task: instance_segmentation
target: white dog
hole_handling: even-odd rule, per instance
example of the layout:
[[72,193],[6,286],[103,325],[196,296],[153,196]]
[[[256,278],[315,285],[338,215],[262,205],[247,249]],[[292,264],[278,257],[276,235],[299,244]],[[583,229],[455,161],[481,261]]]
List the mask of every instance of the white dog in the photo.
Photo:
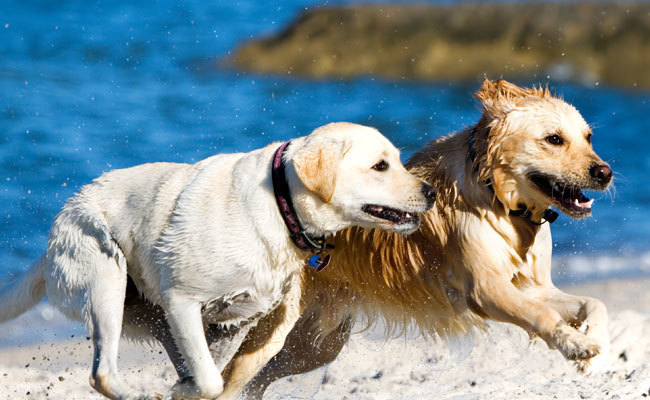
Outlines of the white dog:
[[[90,381],[95,390],[112,399],[140,399],[161,398],[160,394],[137,393],[125,385],[117,371],[118,344],[122,329],[127,273],[145,299],[164,310],[175,345],[184,361],[185,375],[172,387],[173,398],[214,398],[223,391],[221,368],[232,356],[251,326],[282,303],[287,334],[299,315],[300,284],[296,276],[308,257],[310,266],[321,269],[328,261],[323,238],[352,225],[409,233],[419,226],[418,214],[427,210],[436,196],[430,185],[408,173],[400,162],[398,150],[375,129],[347,123],[334,123],[316,129],[311,135],[243,154],[217,155],[194,164],[153,163],[106,173],[68,200],[52,226],[46,252],[23,277],[0,291],[0,322],[17,316],[36,304],[45,294],[66,316],[84,321],[94,342],[94,359]],[[222,326],[228,334],[219,347],[224,354],[218,365],[212,360],[204,332],[203,322]]]

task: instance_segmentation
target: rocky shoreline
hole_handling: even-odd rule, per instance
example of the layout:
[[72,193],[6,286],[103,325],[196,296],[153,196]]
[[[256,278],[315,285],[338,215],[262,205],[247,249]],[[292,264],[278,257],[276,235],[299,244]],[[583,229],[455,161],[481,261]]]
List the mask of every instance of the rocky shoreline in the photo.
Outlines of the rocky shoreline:
[[324,78],[330,77],[351,78],[362,76],[378,76],[390,79],[455,80],[474,80],[483,76],[542,81],[549,79],[575,81],[590,84],[600,83],[630,88],[650,88],[650,3],[574,2],[568,3],[494,3],[445,5],[359,5],[344,7],[324,7],[307,11],[281,32],[271,37],[252,40],[241,45],[229,60],[232,65],[251,72]]

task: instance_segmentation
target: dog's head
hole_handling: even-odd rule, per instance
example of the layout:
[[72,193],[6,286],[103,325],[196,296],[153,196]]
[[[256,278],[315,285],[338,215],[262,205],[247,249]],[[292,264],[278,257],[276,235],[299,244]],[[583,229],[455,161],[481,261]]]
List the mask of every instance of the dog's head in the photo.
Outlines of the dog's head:
[[591,215],[592,201],[583,194],[582,190],[606,190],[612,179],[612,170],[593,150],[591,140],[593,132],[576,109],[562,100],[550,94],[547,88],[522,88],[503,80],[493,81],[486,79],[476,95],[483,105],[483,117],[479,123],[477,143],[481,148],[478,164],[480,168],[479,179],[492,179],[495,194],[511,211],[526,206],[535,215],[539,215],[552,204],[569,216],[576,218],[584,218]]
[[409,173],[401,163],[399,151],[377,130],[369,127],[348,123],[332,123],[316,129],[300,143],[290,158],[297,176],[308,191],[307,205],[312,218],[326,217],[329,232],[354,225],[369,228],[378,228],[403,233],[411,233],[419,227],[419,214],[429,209],[435,197],[435,193],[431,186]]

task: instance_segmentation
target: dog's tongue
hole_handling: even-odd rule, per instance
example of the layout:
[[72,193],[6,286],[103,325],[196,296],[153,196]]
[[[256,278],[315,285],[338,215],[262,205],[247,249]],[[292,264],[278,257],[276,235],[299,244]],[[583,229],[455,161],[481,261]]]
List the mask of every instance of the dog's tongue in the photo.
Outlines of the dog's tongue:
[[581,202],[577,199],[575,199],[574,202],[574,204],[578,207],[582,208],[591,209],[592,204],[594,201],[593,199],[589,199],[588,201]]

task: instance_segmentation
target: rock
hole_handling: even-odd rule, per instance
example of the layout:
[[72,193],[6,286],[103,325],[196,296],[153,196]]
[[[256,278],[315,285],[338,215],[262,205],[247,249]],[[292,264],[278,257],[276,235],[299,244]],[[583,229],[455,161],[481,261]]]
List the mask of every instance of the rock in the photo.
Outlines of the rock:
[[283,31],[274,36],[247,42],[237,49],[229,61],[237,67],[253,72],[321,77],[339,77],[348,78],[371,75],[392,79],[473,80],[484,76],[545,81],[549,75],[552,79],[648,88],[650,81],[650,3],[498,3],[439,5],[364,5],[336,8],[325,7],[306,12]]

